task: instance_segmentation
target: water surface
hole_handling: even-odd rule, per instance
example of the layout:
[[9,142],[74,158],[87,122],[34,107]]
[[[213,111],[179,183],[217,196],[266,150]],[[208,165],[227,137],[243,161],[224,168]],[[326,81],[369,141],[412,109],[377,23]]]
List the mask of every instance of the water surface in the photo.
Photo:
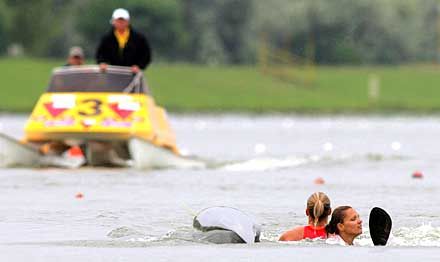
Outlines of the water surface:
[[[402,261],[437,261],[440,257],[440,196],[440,160],[439,149],[440,117],[316,117],[277,115],[259,117],[243,115],[171,115],[171,124],[176,132],[179,146],[183,153],[195,155],[209,160],[211,167],[201,170],[148,170],[89,168],[66,170],[52,168],[36,169],[0,169],[0,257],[2,261],[69,261],[182,261],[209,258],[219,261],[286,261],[325,258],[329,260],[389,261],[398,258]],[[364,232],[356,246],[348,248],[331,246],[318,242],[279,243],[275,241],[283,231],[305,223],[305,201],[310,194],[317,190],[326,192],[330,196],[333,206],[350,205],[357,209],[364,221]],[[238,208],[254,216],[263,227],[262,243],[250,245],[217,245],[200,242],[192,226],[192,219],[197,210],[216,205],[224,205]],[[393,218],[393,234],[388,247],[373,247],[368,234],[368,213],[373,206],[380,206],[387,210]],[[22,135],[25,116],[2,115],[0,119],[1,131],[19,139]],[[414,179],[410,174],[419,169],[424,175],[423,179]],[[314,183],[316,178],[323,178],[326,184],[320,185]],[[77,193],[82,193],[84,198],[76,198]]]

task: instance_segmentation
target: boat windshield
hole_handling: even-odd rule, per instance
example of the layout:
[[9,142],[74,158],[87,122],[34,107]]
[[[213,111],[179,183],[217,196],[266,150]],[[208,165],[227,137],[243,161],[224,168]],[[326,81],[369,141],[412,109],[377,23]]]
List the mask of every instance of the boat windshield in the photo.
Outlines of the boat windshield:
[[123,67],[109,66],[105,72],[100,71],[99,66],[77,66],[73,67],[66,67],[58,68],[53,71],[52,77],[47,90],[49,92],[113,92],[136,93],[149,93],[143,78],[142,73],[138,74],[133,74],[129,68]]

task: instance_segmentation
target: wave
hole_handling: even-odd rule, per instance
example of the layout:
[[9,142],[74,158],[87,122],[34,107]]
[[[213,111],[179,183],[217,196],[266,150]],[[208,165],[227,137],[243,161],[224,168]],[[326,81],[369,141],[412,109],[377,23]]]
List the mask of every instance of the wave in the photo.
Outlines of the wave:
[[[200,243],[206,243],[206,241],[202,241],[202,232],[196,231],[189,227],[183,227],[179,229],[169,231],[163,235],[159,236],[149,236],[128,227],[121,227],[111,231],[107,236],[115,240],[135,244],[162,244],[171,243],[175,244],[187,242]],[[440,227],[435,227],[429,224],[413,227],[401,227],[392,231],[387,246],[392,247],[440,247]],[[273,232],[262,232],[260,237],[262,244],[267,243],[277,243],[281,245],[316,246],[327,245],[324,240],[319,239],[287,242],[278,242],[279,233]],[[363,247],[372,247],[373,245],[368,229],[363,234],[355,240],[355,245]]]
[[316,163],[329,165],[336,164],[340,164],[350,162],[365,161],[370,162],[393,161],[398,161],[407,160],[408,157],[400,155],[386,155],[370,153],[362,155],[353,154],[329,155],[294,156],[278,157],[259,157],[246,160],[229,162],[229,163],[207,165],[214,169],[219,169],[229,171],[264,171],[284,169],[307,165],[318,164]]
[[407,227],[401,227],[394,231],[392,236],[390,236],[390,245],[399,246],[413,246],[436,247],[440,247],[440,227],[435,227],[430,224],[426,224],[415,228]]
[[[429,224],[416,227],[401,227],[393,230],[390,236],[388,241],[387,246],[402,247],[440,247],[440,227],[435,227]],[[361,246],[373,246],[368,230],[355,242]]]
[[[43,244],[47,245],[64,246],[97,247],[137,247],[160,246],[170,246],[194,244],[202,244],[215,245],[203,240],[203,232],[197,231],[188,226],[181,228],[169,231],[164,234],[155,236],[148,235],[135,229],[128,227],[120,227],[110,231],[107,237],[110,239],[104,240],[74,240],[47,242],[26,242],[8,243],[11,245],[39,245]],[[429,224],[415,227],[401,227],[393,230],[388,242],[386,248],[401,247],[440,247],[440,227],[435,227]],[[285,242],[278,241],[279,234],[277,232],[263,231],[260,237],[261,243],[253,244],[260,247],[279,245],[287,245],[313,247],[318,247],[329,246],[325,240],[320,239]],[[374,247],[367,229],[363,234],[355,240],[355,246],[362,247]]]

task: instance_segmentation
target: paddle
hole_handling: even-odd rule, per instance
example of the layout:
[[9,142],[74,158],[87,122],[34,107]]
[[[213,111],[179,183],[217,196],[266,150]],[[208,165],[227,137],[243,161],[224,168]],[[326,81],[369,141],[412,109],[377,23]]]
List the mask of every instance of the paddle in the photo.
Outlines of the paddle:
[[378,207],[375,207],[370,211],[369,222],[370,235],[375,246],[384,246],[387,242],[391,231],[392,225],[392,220],[388,213],[384,210]]

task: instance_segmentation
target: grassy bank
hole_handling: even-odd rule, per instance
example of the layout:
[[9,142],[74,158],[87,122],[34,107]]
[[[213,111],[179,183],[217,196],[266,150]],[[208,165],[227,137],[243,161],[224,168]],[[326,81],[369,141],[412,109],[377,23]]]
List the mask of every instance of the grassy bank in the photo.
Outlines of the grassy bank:
[[[247,66],[233,66],[215,67],[181,64],[154,64],[147,72],[148,82],[158,103],[171,111],[190,111],[194,112],[209,111],[280,112],[302,112],[319,113],[352,112],[356,113],[371,112],[405,111],[414,112],[440,112],[440,67],[418,65],[394,67],[316,67],[316,80],[314,86],[306,86],[276,79],[270,76],[261,74],[256,68]],[[52,68],[61,65],[63,61],[31,59],[0,59],[1,93],[0,111],[25,112],[30,111],[41,93],[44,92]],[[374,101],[368,98],[368,83],[373,73],[379,79],[380,85],[379,97]]]

